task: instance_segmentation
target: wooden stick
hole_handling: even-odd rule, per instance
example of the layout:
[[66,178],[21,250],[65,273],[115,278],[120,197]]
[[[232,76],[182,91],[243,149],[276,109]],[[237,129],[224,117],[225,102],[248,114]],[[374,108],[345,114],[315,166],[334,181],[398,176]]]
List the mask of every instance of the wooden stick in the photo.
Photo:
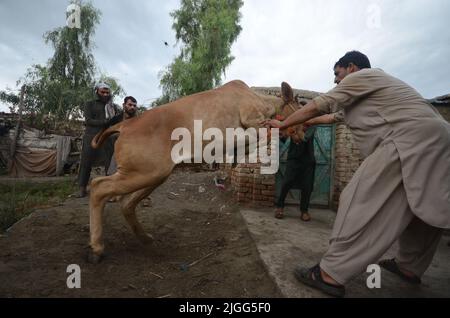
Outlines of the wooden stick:
[[22,119],[22,113],[24,101],[25,85],[22,85],[20,95],[19,110],[18,108],[19,113],[19,117],[15,127],[13,139],[11,143],[10,152],[10,160],[8,166],[8,172],[10,172],[12,168],[15,154],[16,150],[16,145],[19,134],[19,131]]
[[155,273],[151,272],[148,272],[151,274],[161,279],[164,279],[164,277]]
[[203,257],[187,265],[190,267],[193,266],[201,261],[214,254],[214,252],[212,252]]

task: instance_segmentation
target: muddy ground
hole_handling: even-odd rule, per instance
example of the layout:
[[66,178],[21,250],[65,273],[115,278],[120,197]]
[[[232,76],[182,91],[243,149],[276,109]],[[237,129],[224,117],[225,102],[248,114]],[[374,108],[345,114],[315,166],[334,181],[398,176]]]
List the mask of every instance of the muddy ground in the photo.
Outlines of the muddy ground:
[[[0,297],[242,297],[281,297],[279,289],[268,275],[237,206],[233,201],[229,187],[225,192],[215,187],[213,182],[214,172],[196,172],[177,169],[168,180],[151,195],[151,204],[147,207],[140,205],[138,215],[144,226],[156,239],[151,246],[143,246],[134,236],[121,214],[118,203],[108,203],[105,212],[104,228],[106,248],[106,257],[99,265],[88,264],[86,260],[89,231],[88,199],[68,199],[59,206],[39,210],[17,223],[7,232],[0,235]],[[66,283],[68,275],[66,271],[69,264],[79,264],[81,269],[81,289],[68,289]]]

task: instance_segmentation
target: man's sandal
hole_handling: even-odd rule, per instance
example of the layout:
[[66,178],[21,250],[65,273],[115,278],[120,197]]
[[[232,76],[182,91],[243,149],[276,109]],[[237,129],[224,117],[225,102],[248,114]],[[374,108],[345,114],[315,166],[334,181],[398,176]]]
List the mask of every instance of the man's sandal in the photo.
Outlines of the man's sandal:
[[417,285],[421,284],[421,279],[418,277],[414,275],[415,276],[409,276],[403,273],[396,262],[395,259],[387,259],[379,262],[379,265],[383,268],[397,275],[405,281],[409,283]]
[[296,267],[294,271],[294,274],[298,281],[302,282],[306,285],[320,290],[325,293],[334,297],[338,297],[340,298],[345,296],[345,287],[336,285],[330,284],[324,281],[321,275],[321,270],[319,264],[318,264],[313,267],[309,269],[308,268]]
[[282,209],[277,209],[275,212],[275,218],[279,219],[283,219],[284,217],[284,213]]

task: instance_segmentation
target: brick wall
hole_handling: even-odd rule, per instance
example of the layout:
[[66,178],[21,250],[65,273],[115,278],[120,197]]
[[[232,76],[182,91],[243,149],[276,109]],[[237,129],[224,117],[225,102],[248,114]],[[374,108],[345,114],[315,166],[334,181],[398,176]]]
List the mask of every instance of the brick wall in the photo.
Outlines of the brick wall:
[[273,206],[274,202],[275,188],[275,175],[266,175],[260,174],[260,163],[254,163],[252,164],[238,164],[231,172],[231,182],[235,197],[240,204],[248,204],[254,206]]

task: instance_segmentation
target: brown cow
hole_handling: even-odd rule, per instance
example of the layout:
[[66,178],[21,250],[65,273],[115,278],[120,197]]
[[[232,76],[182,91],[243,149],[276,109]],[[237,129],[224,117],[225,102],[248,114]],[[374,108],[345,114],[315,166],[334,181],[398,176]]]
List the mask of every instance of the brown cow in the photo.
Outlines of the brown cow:
[[[225,134],[225,128],[239,128],[260,127],[261,122],[273,116],[277,110],[283,110],[283,106],[295,104],[292,89],[288,84],[282,82],[282,98],[260,95],[251,90],[244,82],[236,80],[228,83],[219,88],[185,97],[165,105],[146,111],[140,116],[120,123],[98,134],[91,143],[94,148],[99,147],[104,140],[111,134],[119,132],[120,136],[115,144],[115,158],[117,162],[117,172],[111,176],[95,178],[91,183],[90,198],[90,250],[88,261],[95,263],[100,261],[104,248],[102,237],[102,215],[106,201],[113,196],[121,196],[121,210],[132,229],[140,241],[147,243],[152,241],[152,237],[146,233],[136,217],[135,208],[140,201],[149,196],[151,192],[166,180],[177,163],[173,162],[171,155],[172,148],[177,141],[171,139],[172,130],[183,126],[193,133],[194,120],[203,120],[203,130],[214,127],[219,129]],[[303,133],[300,126],[298,132]]]

